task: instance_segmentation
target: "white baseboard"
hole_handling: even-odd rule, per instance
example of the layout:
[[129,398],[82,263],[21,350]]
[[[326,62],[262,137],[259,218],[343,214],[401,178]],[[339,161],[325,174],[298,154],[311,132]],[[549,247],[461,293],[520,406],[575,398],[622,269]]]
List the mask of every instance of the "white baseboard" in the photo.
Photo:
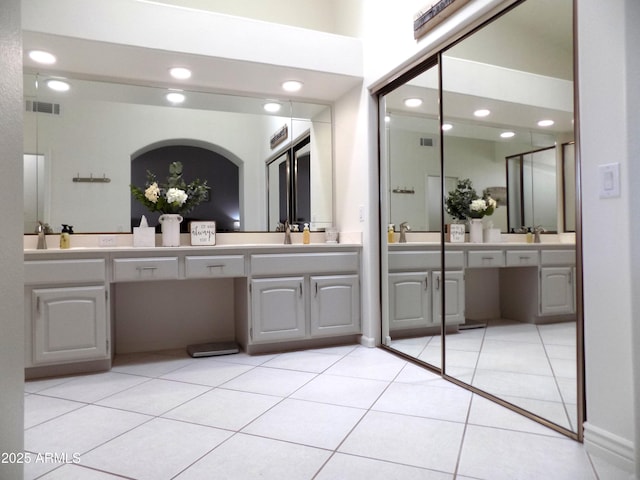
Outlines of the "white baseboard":
[[361,335],[360,340],[360,344],[366,347],[370,347],[371,348],[376,347],[376,340],[374,337],[370,337],[363,335]]
[[632,474],[635,472],[635,450],[633,441],[621,437],[589,423],[590,422],[584,422],[584,444],[587,451],[591,454],[599,457],[623,470]]

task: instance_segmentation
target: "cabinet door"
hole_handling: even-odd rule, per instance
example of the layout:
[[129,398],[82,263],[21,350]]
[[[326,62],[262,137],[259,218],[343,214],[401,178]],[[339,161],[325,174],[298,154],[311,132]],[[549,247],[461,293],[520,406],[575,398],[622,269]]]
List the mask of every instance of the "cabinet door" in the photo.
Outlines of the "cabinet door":
[[32,293],[32,334],[33,364],[38,365],[88,360],[105,359],[109,357],[106,294],[105,286],[34,289]]
[[429,281],[429,273],[425,272],[401,273],[389,273],[389,297],[390,309],[389,328],[391,332],[403,329],[425,327],[433,325],[431,318],[431,287]]
[[251,284],[252,326],[251,337],[253,342],[264,342],[305,338],[306,332],[305,325],[304,292],[304,281],[303,277],[252,279]]
[[540,271],[540,306],[542,315],[567,314],[571,314],[575,312],[574,303],[574,287],[572,267],[543,267]]
[[[465,302],[464,275],[463,271],[447,271],[444,276],[445,302],[445,309],[446,325],[464,324],[465,320],[464,314]],[[441,290],[443,286],[442,276],[441,272],[433,272],[433,318],[435,323],[441,324],[441,307],[442,303],[441,298]]]
[[310,304],[310,317],[311,336],[321,336],[360,333],[360,310],[359,277],[355,275],[316,276],[312,276],[310,280],[311,295]]

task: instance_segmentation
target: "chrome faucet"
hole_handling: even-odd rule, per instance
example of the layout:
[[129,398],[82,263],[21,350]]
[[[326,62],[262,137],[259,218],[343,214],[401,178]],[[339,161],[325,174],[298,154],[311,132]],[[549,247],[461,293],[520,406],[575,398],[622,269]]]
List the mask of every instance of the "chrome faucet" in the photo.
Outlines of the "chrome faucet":
[[533,227],[534,239],[534,243],[541,243],[540,233],[545,232],[545,230],[542,226],[538,225],[538,226]]
[[400,232],[399,243],[407,243],[406,236],[406,232],[410,231],[411,229],[410,225],[406,222],[402,222],[400,225]]
[[38,221],[38,224],[36,228],[36,233],[38,234],[38,238],[37,249],[47,249],[46,236],[47,230],[47,226],[45,225],[40,221]]
[[285,231],[284,239],[284,244],[287,245],[292,243],[291,240],[291,231],[289,222],[286,219],[284,226],[284,233]]

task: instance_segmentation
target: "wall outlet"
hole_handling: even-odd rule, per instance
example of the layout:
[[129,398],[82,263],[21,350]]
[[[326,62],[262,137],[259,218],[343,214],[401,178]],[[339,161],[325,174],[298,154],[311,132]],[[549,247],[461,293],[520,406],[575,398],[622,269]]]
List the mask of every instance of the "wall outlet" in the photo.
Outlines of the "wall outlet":
[[359,222],[362,223],[365,221],[365,207],[362,205],[360,205],[359,208]]
[[100,235],[99,238],[99,246],[102,247],[115,247],[117,243],[115,235]]

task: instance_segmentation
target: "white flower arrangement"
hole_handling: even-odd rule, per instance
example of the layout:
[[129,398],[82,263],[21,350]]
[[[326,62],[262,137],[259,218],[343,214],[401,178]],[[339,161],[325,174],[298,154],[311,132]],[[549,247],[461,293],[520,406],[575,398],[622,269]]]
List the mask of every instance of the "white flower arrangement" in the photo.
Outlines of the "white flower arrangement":
[[161,185],[157,182],[154,174],[147,172],[147,183],[144,190],[131,184],[130,188],[133,196],[151,211],[156,211],[165,214],[186,214],[206,199],[208,190],[210,189],[205,181],[196,180],[187,185],[182,176],[182,166],[181,162],[172,162],[169,167],[170,174],[166,183]]

